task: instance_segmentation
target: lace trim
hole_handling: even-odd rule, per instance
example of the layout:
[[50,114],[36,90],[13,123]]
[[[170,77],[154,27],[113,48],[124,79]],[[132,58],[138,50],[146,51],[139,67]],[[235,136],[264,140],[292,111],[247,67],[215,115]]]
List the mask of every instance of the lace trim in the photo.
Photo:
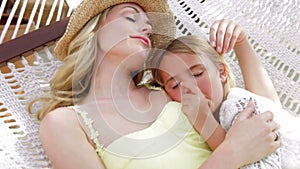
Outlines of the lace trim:
[[80,109],[80,106],[76,105],[69,107],[71,108],[79,115],[81,116],[85,125],[87,126],[90,133],[90,138],[94,143],[96,145],[96,149],[95,149],[98,155],[101,156],[103,151],[104,151],[104,145],[99,142],[98,138],[99,134],[98,131],[96,131],[93,125],[94,121],[90,118],[89,119],[88,114],[87,112]]

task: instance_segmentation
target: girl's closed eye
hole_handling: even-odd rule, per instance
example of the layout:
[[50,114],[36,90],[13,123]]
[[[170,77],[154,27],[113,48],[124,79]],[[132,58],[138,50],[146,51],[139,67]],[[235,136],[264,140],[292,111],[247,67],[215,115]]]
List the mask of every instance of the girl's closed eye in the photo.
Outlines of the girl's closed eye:
[[165,87],[170,89],[174,89],[178,88],[181,82],[179,81],[175,81],[177,80],[173,79],[169,81],[168,81]]
[[193,73],[193,76],[197,77],[202,75],[203,73],[203,71],[199,72]]
[[172,89],[176,89],[178,86],[179,88],[180,82],[176,82],[172,85]]
[[204,72],[206,70],[201,67],[197,67],[199,66],[196,67],[191,69],[191,72],[194,77],[198,77],[202,75]]

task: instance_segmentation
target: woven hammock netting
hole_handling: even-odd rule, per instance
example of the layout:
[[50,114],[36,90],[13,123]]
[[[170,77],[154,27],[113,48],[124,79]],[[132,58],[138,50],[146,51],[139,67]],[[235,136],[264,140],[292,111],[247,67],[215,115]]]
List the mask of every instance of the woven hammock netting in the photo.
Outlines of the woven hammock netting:
[[[193,34],[207,37],[210,25],[216,20],[225,18],[234,20],[241,24],[249,36],[250,41],[268,72],[280,97],[283,107],[293,114],[300,115],[300,23],[300,0],[250,0],[246,1],[240,0],[169,0],[170,5],[175,14],[177,31],[177,36]],[[26,110],[26,104],[32,99],[43,95],[49,91],[49,82],[60,65],[60,61],[56,60],[53,54],[53,45],[34,51],[35,61],[31,66],[24,57],[20,60],[24,67],[18,68],[12,63],[6,63],[11,72],[0,73],[0,168],[5,169],[12,168],[16,169],[21,168],[31,169],[52,168],[41,145],[38,133],[39,123],[34,116],[28,114]],[[231,67],[236,79],[238,86],[243,87],[243,81],[238,63],[233,51],[225,56]]]

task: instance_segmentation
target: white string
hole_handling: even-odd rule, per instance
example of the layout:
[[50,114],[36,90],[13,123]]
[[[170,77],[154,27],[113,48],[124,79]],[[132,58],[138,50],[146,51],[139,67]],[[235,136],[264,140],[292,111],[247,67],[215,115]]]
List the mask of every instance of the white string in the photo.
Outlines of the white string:
[[17,23],[14,30],[13,35],[11,39],[15,39],[17,36],[17,34],[19,30],[19,28],[21,24],[21,22],[23,18],[27,4],[28,0],[24,0],[23,3],[21,10],[18,17]]
[[56,21],[59,21],[61,18],[63,10],[64,2],[64,0],[60,0],[59,6],[57,14]]
[[1,19],[3,14],[7,1],[8,0],[2,0],[2,2],[0,8],[0,21]]
[[56,8],[58,1],[59,0],[54,0],[54,1],[51,8],[50,12],[45,25],[49,25],[51,22],[52,18],[54,14],[54,12]]
[[44,8],[45,6],[46,0],[43,0],[41,5],[40,8],[38,17],[37,22],[35,28],[36,29],[38,29],[40,26],[42,18],[44,12]]
[[29,31],[33,23],[34,18],[37,10],[38,8],[38,6],[40,2],[40,0],[36,0],[33,8],[30,15],[27,26],[26,27],[24,34],[27,34]]
[[11,12],[10,13],[10,14],[6,23],[3,30],[2,29],[2,33],[0,39],[0,44],[2,43],[7,32],[13,18],[16,12],[18,6],[20,2],[20,0],[16,0],[16,2],[15,2]]

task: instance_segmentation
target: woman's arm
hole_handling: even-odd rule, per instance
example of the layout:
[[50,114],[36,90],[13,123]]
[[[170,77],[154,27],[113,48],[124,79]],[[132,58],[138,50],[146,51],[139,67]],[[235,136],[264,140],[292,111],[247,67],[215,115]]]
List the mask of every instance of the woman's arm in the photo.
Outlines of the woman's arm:
[[92,145],[88,141],[86,136],[84,132],[80,126],[76,116],[75,112],[66,108],[59,108],[48,114],[45,117],[41,122],[40,129],[40,136],[43,147],[51,162],[52,167],[55,169],[65,169],[69,168],[76,169],[104,169],[104,166]]
[[252,92],[257,94],[268,98],[274,101],[275,103],[280,105],[280,101],[276,91],[272,82],[267,72],[263,66],[259,58],[250,43],[244,31],[240,25],[232,21],[222,19],[224,20],[215,21],[211,27],[210,34],[210,40],[212,44],[216,49],[220,53],[224,53],[229,52],[233,47],[240,65],[246,89]]
[[270,112],[266,112],[248,119],[243,119],[246,117],[251,116],[253,111],[253,107],[247,107],[241,114],[241,121],[239,118],[233,125],[228,132],[224,141],[213,153],[209,159],[199,168],[202,169],[236,169],[259,160],[273,152],[280,146],[280,141],[275,139],[277,135],[273,132],[279,129],[279,125],[272,121],[274,115]]

